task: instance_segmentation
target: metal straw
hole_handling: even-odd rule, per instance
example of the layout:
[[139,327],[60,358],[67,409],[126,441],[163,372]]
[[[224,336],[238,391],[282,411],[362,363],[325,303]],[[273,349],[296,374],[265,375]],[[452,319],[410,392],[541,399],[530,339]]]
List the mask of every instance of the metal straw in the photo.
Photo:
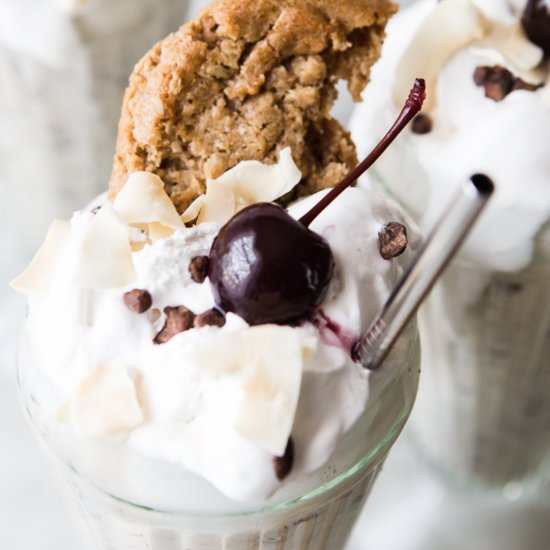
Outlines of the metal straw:
[[370,327],[366,335],[357,342],[354,349],[354,358],[362,363],[364,367],[373,370],[379,368],[399,336],[456,253],[473,226],[494,191],[494,185],[486,175],[477,174],[462,185],[459,192],[442,216],[400,280],[385,304],[379,316]]

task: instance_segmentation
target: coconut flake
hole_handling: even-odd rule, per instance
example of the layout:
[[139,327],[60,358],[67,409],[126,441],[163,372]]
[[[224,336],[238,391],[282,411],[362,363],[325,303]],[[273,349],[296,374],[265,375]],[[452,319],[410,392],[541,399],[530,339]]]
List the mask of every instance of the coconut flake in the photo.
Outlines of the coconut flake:
[[164,185],[160,177],[154,174],[146,172],[135,172],[129,176],[128,180],[115,199],[113,205],[116,210],[128,225],[141,226],[154,224],[157,228],[161,226],[166,234],[171,234],[173,230],[180,229],[184,225],[173,204],[164,189]]
[[271,202],[276,200],[292,190],[299,182],[302,175],[293,160],[290,148],[285,148],[280,152],[279,162],[273,165],[269,165],[256,161],[243,161],[215,180],[208,180],[206,194],[192,203],[182,216],[184,223],[197,218],[197,223],[211,222],[226,223],[232,216],[245,207],[258,202]]
[[144,420],[144,416],[138,400],[135,383],[129,375],[125,367],[115,366],[95,370],[89,377],[84,380],[73,399],[69,403],[67,408],[69,419],[75,434],[79,437],[97,437],[114,435],[121,432],[127,431],[141,424]]
[[190,223],[198,217],[203,206],[205,201],[205,195],[201,195],[195,199],[182,215],[181,219],[183,223]]
[[401,106],[407,98],[415,78],[421,77],[425,79],[427,87],[424,109],[427,111],[435,106],[435,95],[437,77],[442,67],[455,52],[473,42],[482,39],[488,31],[488,24],[483,16],[470,0],[446,0],[438,3],[421,24],[401,59],[396,70],[393,94],[395,104]]
[[34,257],[27,269],[10,283],[11,287],[15,290],[27,296],[36,295],[46,295],[52,283],[53,274],[60,256],[70,233],[70,223],[60,220],[54,220],[49,229],[43,244]]
[[244,363],[243,386],[245,394],[239,413],[236,426],[237,431],[244,437],[276,456],[283,456],[291,433],[297,407],[305,361],[315,348],[316,340],[303,335],[297,329],[272,325],[250,327],[244,334]]
[[147,233],[150,239],[153,243],[159,240],[165,239],[169,237],[173,234],[173,229],[172,229],[157,222],[152,222],[147,225]]
[[110,205],[105,205],[98,212],[91,221],[79,245],[76,256],[76,281],[81,287],[102,290],[113,288],[118,288],[131,283],[135,280],[136,274],[132,260],[132,251],[129,236],[129,229]]
[[191,360],[200,365],[201,369],[216,379],[222,376],[237,376],[240,381],[243,396],[238,413],[235,429],[246,439],[276,456],[283,456],[293,426],[301,385],[302,375],[317,347],[318,340],[309,330],[273,325],[259,325],[229,332],[225,331],[213,330],[206,342],[196,347],[190,355]]

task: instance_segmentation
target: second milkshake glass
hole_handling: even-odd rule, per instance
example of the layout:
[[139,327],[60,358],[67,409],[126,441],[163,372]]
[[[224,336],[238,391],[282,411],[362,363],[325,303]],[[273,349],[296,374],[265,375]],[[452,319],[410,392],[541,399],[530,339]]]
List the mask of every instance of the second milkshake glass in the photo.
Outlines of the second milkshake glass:
[[550,287],[550,225],[537,238],[535,255],[529,267],[517,272],[485,271],[474,263],[456,259],[420,313],[421,331],[423,335],[423,383],[413,421],[413,427],[417,445],[430,463],[451,479],[499,491],[503,489],[507,496],[518,496],[531,482],[536,482],[550,450]]
[[[486,68],[520,80],[508,47],[512,43],[539,54],[538,70],[547,77],[547,58],[528,36],[529,22],[522,5],[505,1],[485,2],[422,0],[396,16],[390,23],[380,62],[373,69],[372,81],[350,124],[360,152],[370,149],[370,131],[395,115],[403,71],[422,72],[431,84],[426,92],[431,101],[413,126],[371,172],[374,182],[401,204],[425,231],[432,226],[434,212],[451,192],[474,173],[485,174],[493,180],[497,190],[485,218],[439,282],[419,314],[422,343],[423,384],[410,428],[425,459],[446,479],[453,479],[460,485],[501,496],[516,497],[541,476],[541,470],[550,450],[550,293],[550,246],[549,211],[548,178],[550,174],[548,147],[550,112],[546,99],[549,89],[542,78],[532,90],[511,88],[496,96],[480,76]],[[516,33],[514,39],[500,41],[501,32]],[[458,31],[458,20],[469,30]]]

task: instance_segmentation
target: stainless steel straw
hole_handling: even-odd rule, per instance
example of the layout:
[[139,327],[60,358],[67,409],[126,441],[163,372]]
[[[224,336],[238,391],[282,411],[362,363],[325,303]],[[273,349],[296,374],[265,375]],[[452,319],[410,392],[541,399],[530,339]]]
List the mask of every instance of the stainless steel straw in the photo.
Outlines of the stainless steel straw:
[[354,357],[362,363],[364,367],[373,370],[379,368],[390,351],[395,342],[456,253],[478,218],[494,191],[494,185],[486,175],[476,174],[463,184],[455,198],[444,213],[403,275],[384,306],[379,316],[370,327],[367,333],[355,346]]

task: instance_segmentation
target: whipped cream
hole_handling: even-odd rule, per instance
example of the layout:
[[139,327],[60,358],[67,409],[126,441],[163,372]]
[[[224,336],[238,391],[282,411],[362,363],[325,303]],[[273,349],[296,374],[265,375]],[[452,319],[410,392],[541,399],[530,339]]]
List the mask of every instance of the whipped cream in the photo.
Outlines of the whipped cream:
[[[452,0],[438,5],[432,0],[422,0],[390,22],[381,60],[374,68],[371,85],[365,91],[363,104],[356,109],[350,126],[361,156],[369,150],[399,111],[396,91],[401,90],[403,60],[407,59],[408,71],[419,77],[433,75],[428,85],[432,95],[426,113],[433,124],[430,132],[420,135],[407,130],[381,158],[374,171],[388,191],[396,196],[420,223],[423,229],[429,229],[444,205],[448,203],[460,184],[475,173],[485,173],[495,181],[496,192],[484,215],[461,250],[460,255],[484,268],[511,271],[525,267],[532,259],[535,238],[550,217],[550,156],[547,151],[550,140],[550,108],[549,61],[542,58],[542,50],[528,41],[519,25],[522,7],[508,4],[505,0]],[[529,84],[541,85],[536,91],[516,90],[498,102],[486,97],[484,88],[475,84],[473,77],[476,67],[501,65]],[[439,15],[444,3],[459,24],[472,31],[466,40],[446,32],[447,20]],[[438,24],[440,32],[433,35],[427,31]],[[431,43],[433,36],[438,36],[439,43]]]
[[[382,372],[370,373],[351,360],[351,346],[369,327],[419,244],[418,232],[395,204],[372,190],[348,189],[313,222],[311,229],[322,235],[331,246],[336,266],[333,280],[315,318],[296,327],[269,325],[250,327],[242,318],[228,312],[223,326],[196,326],[175,334],[163,344],[155,338],[166,326],[170,308],[183,306],[197,315],[216,307],[209,281],[197,282],[188,269],[194,258],[207,256],[222,222],[204,222],[185,228],[160,192],[158,177],[143,173],[132,175],[129,190],[112,204],[101,198],[100,209],[77,211],[70,222],[55,222],[42,249],[27,271],[12,284],[28,296],[28,333],[35,356],[51,388],[50,407],[60,425],[65,425],[86,447],[103,440],[205,480],[231,500],[243,502],[266,501],[278,490],[323,466],[372,399],[380,399],[385,378],[410,373],[410,365],[402,359],[387,362]],[[378,233],[389,222],[400,222],[408,228],[409,245],[403,255],[388,261],[380,256]],[[283,455],[290,436],[294,442],[295,456],[291,475],[283,481],[276,476],[273,457]],[[283,154],[273,187],[286,192],[285,178],[298,180],[290,155]],[[138,288],[150,294],[150,307],[140,314],[126,305],[124,295]],[[323,191],[292,206],[289,213],[297,219],[324,195]],[[243,163],[235,169],[245,181],[256,176],[260,166]],[[136,189],[141,187],[148,210],[135,203]],[[142,217],[156,211],[157,221]],[[111,471],[116,460],[104,465]]]

